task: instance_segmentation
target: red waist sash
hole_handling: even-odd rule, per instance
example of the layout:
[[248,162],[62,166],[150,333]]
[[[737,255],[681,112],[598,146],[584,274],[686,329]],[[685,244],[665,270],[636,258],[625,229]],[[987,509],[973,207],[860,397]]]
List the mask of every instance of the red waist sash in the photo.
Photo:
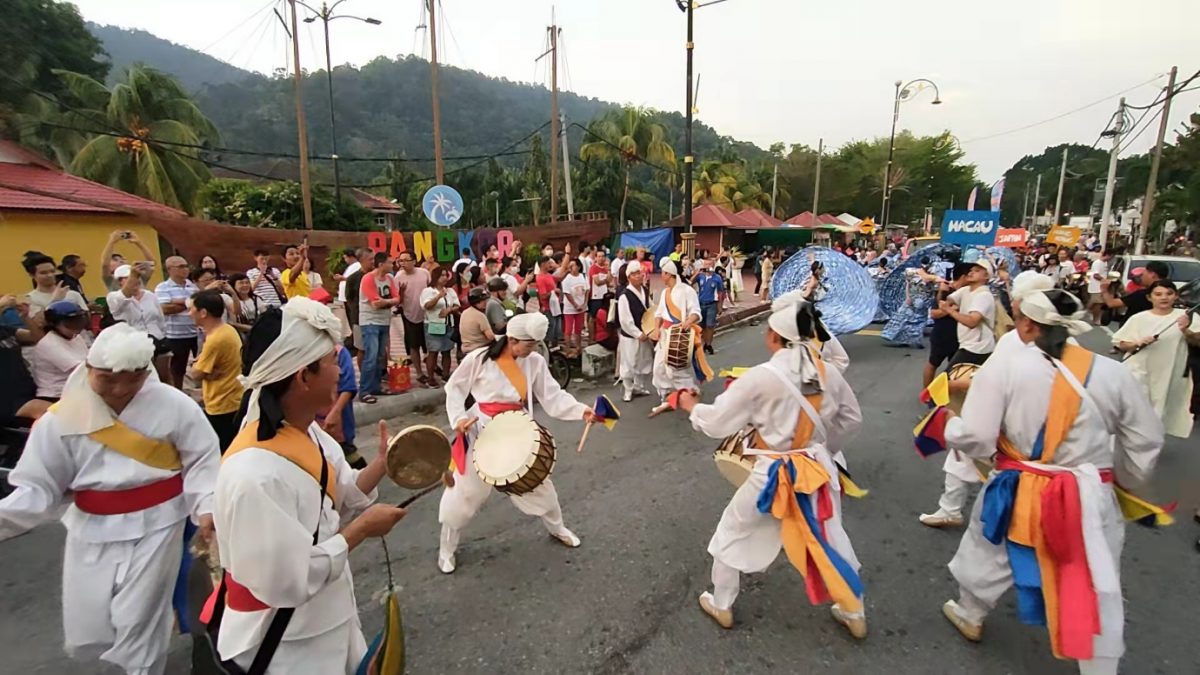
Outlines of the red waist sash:
[[524,405],[519,402],[479,402],[478,405],[480,412],[489,417],[494,417],[504,412],[524,410]]
[[93,515],[114,515],[138,512],[166,502],[182,494],[183,490],[182,474],[176,474],[167,478],[137,487],[119,490],[79,490],[74,493],[74,503],[81,511]]
[[[995,469],[998,471],[1013,470],[1026,472],[1049,478],[1052,478],[1063,473],[1062,471],[1053,471],[1039,468],[1034,465],[1013,459],[999,452],[996,456]],[[1114,483],[1114,473],[1112,469],[1098,469],[1102,483]]]

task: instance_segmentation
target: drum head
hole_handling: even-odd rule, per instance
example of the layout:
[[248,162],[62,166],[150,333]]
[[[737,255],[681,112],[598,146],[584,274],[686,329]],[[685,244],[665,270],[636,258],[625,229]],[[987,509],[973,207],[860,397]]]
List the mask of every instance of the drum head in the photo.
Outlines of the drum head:
[[736,488],[738,488],[747,480],[751,473],[751,468],[742,460],[741,456],[726,454],[720,454],[713,457],[718,469],[722,476]]
[[[952,367],[947,370],[947,376],[950,382],[963,381],[961,380],[971,381],[979,368],[977,364],[961,363]],[[950,393],[950,400],[947,406],[957,413],[961,414],[963,404],[965,401],[967,391],[952,391]]]
[[476,469],[485,482],[502,485],[518,480],[534,462],[541,437],[537,423],[524,411],[508,411],[494,417],[479,434],[473,449],[473,461]]
[[415,425],[400,431],[389,443],[387,454],[387,474],[398,486],[409,489],[421,489],[432,485],[439,481],[450,464],[451,446],[445,434],[438,428],[426,425]]
[[652,308],[647,308],[645,312],[643,313],[641,323],[641,330],[645,333],[650,333],[656,328],[656,319],[655,314]]

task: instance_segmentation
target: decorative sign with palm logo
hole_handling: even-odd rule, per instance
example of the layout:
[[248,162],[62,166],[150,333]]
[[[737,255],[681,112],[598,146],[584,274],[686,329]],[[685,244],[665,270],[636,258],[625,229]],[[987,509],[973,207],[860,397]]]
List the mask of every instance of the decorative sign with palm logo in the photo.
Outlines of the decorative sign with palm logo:
[[454,188],[444,185],[435,185],[426,192],[422,200],[424,214],[433,223],[441,227],[450,227],[459,221],[463,212],[463,200],[461,196]]

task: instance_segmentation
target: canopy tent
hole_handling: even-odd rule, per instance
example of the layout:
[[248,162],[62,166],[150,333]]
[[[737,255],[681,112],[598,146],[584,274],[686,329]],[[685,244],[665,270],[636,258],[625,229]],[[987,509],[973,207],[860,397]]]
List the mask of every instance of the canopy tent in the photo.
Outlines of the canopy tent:
[[805,211],[790,218],[782,223],[786,227],[799,227],[811,229],[822,229],[835,230],[843,232],[857,232],[857,228],[844,222],[837,217],[824,213],[815,217],[811,211]]
[[650,260],[656,267],[658,261],[672,253],[674,245],[674,237],[671,228],[664,227],[620,233],[618,249],[643,247],[650,253]]

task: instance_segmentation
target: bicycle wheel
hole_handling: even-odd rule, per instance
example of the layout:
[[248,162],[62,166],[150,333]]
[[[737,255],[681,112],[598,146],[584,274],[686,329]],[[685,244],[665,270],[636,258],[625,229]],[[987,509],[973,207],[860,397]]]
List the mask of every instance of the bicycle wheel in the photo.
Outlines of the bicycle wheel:
[[568,386],[572,375],[570,362],[561,352],[554,352],[548,362],[551,374],[555,381],[564,389]]

